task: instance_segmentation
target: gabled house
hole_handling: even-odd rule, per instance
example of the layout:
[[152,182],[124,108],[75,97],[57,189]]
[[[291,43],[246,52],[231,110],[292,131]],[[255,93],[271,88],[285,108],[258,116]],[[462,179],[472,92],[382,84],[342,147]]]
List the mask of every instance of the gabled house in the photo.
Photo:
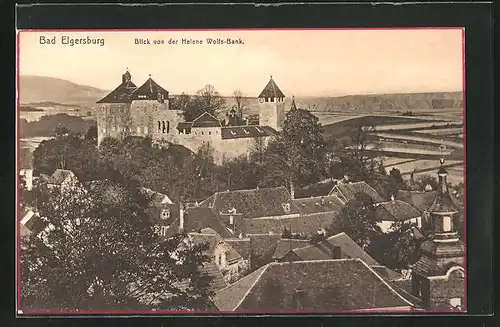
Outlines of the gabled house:
[[378,194],[379,193],[364,181],[358,181],[360,182],[347,183],[339,184],[335,186],[331,190],[328,195],[336,195],[344,204],[355,198],[356,194],[361,193],[371,198],[374,203],[384,202],[384,199]]
[[391,230],[392,226],[395,222],[401,222],[414,224],[418,229],[422,228],[422,218],[421,214],[415,207],[410,204],[400,200],[396,200],[392,197],[391,201],[387,201],[376,204],[375,213],[376,217],[379,222],[378,224],[383,232],[387,232]]
[[52,188],[57,188],[61,190],[64,190],[64,188],[69,187],[78,181],[78,179],[74,173],[72,171],[63,169],[58,169],[48,178],[47,183],[47,187]]
[[230,283],[239,279],[249,268],[249,262],[242,257],[233,247],[211,228],[207,228],[197,232],[191,232],[188,234],[195,244],[205,244],[209,247],[204,252],[204,254],[212,258],[224,277],[225,283]]
[[388,284],[384,279],[360,259],[340,259],[336,260],[323,260],[271,263],[264,266],[236,282],[217,292],[214,298],[214,302],[221,312],[241,312],[250,311],[254,312],[271,313],[286,311],[321,312],[325,313],[351,310],[384,311],[411,310],[414,305]]

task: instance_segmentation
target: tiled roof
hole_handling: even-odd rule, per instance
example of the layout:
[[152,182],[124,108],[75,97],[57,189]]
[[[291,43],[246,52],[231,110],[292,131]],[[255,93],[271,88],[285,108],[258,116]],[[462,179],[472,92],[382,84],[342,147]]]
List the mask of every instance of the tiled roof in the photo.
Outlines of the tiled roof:
[[302,198],[298,198],[293,200],[299,209],[301,213],[306,214],[324,212],[335,211],[339,212],[345,204],[335,195],[329,195],[327,196],[318,197]]
[[179,130],[182,129],[190,129],[192,127],[193,123],[191,122],[181,122],[177,125],[177,129]]
[[423,192],[415,191],[410,191],[398,190],[396,194],[395,199],[403,201],[413,205],[415,207],[422,213],[430,207],[436,196],[436,191]]
[[[201,203],[201,206],[211,206],[219,214],[227,214],[234,207],[237,213],[243,214],[243,218],[251,218],[277,216],[288,214],[299,214],[297,206],[291,200],[291,195],[285,187],[278,187],[276,188],[267,188],[218,192],[213,195]],[[282,205],[285,203],[290,203],[290,211],[287,213]]]
[[67,177],[75,177],[74,173],[68,170],[58,169],[51,175],[51,176],[47,182],[47,183],[52,184],[59,185],[65,181]]
[[273,255],[273,259],[277,260],[281,260],[289,251],[306,246],[309,244],[309,240],[293,239],[280,239],[277,245],[277,247]]
[[158,84],[150,77],[144,84],[137,88],[131,93],[130,98],[132,100],[158,100],[158,93],[160,92],[164,94],[164,98],[168,98],[168,91],[166,90]]
[[[185,209],[184,214],[184,231],[189,232],[200,230],[207,228],[210,228],[216,231],[221,237],[225,238],[229,238],[233,236],[226,227],[225,227],[214,213],[212,209],[208,208],[198,207],[193,208]],[[176,219],[169,228],[168,237],[176,233],[179,227],[179,219]]]
[[202,113],[198,118],[194,119],[191,126],[192,128],[209,127],[221,127],[221,125],[218,119],[209,113],[207,112]]
[[251,255],[251,239],[249,238],[239,239],[233,238],[229,238],[231,239],[225,239],[225,242],[232,246],[235,250],[237,252],[245,259],[249,259]]
[[135,89],[137,88],[136,86],[133,82],[129,81],[121,84],[107,95],[103,98],[100,100],[96,102],[99,103],[129,103],[130,101],[130,96]]
[[393,201],[382,202],[377,205],[375,212],[376,217],[381,221],[404,221],[421,216],[420,212],[412,205],[400,200],[395,200]]
[[222,139],[248,138],[264,137],[269,136],[275,135],[276,131],[272,127],[266,126],[233,126],[229,127],[221,127],[221,135]]
[[[305,261],[286,263],[270,263],[235,283],[217,292],[214,301],[220,311],[247,311],[274,312],[282,310],[329,312],[334,311],[379,309],[388,308],[407,308],[413,305],[398,293],[379,275],[360,259],[342,259],[336,260]],[[297,306],[296,296],[301,294],[301,306]]]
[[464,257],[464,243],[460,240],[453,242],[441,242],[437,243],[432,240],[428,240],[423,242],[420,248],[422,255],[412,269],[415,272],[423,276],[441,276],[446,274],[450,264],[454,265],[458,264],[463,265]]
[[381,265],[365,251],[353,240],[345,233],[340,233],[330,237],[323,241],[316,244],[292,250],[293,253],[299,257],[302,261],[313,260],[325,260],[332,259],[333,252],[332,249],[335,246],[340,247],[341,254],[341,258],[357,258],[361,259],[369,265],[372,266],[379,266]]
[[302,234],[315,234],[319,229],[330,227],[336,218],[338,213],[334,211],[325,212],[301,215],[297,217],[281,218],[280,217],[274,218],[243,219],[244,231],[247,234],[260,234],[272,232],[281,235],[285,228],[293,233]]
[[20,169],[33,169],[33,156],[31,150],[28,148],[24,147],[19,149],[19,153]]
[[[339,190],[341,194],[339,195],[343,201],[347,202],[354,199],[356,194],[360,193],[364,194],[368,196],[372,199],[374,203],[383,202],[384,200],[375,190],[364,181],[349,183],[336,185],[329,194],[330,195],[335,194],[334,191]],[[345,200],[341,197],[345,197]]]
[[268,83],[259,95],[258,97],[261,98],[284,98],[285,96],[281,90],[279,88],[271,77],[270,81]]

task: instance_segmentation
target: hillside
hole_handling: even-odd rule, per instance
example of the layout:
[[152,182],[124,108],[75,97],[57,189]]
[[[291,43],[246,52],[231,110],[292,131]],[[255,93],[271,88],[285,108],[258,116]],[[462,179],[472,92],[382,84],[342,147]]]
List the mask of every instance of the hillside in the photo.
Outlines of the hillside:
[[45,104],[49,103],[68,104],[89,106],[93,104],[109,92],[108,91],[89,86],[76,84],[66,80],[50,77],[42,76],[20,75],[20,100],[21,104],[27,104],[40,103]]

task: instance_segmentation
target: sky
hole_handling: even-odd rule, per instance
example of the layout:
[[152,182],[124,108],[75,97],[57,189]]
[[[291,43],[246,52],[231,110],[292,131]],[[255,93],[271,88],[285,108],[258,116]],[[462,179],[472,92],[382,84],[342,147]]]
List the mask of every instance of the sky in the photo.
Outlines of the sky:
[[[19,32],[19,71],[21,75],[32,75],[56,77],[80,84],[110,90],[121,84],[121,75],[128,69],[132,76],[132,80],[138,87],[147,80],[149,75],[172,94],[193,93],[207,84],[212,84],[223,95],[231,95],[237,88],[248,96],[257,96],[267,83],[271,75],[286,96],[332,96],[362,94],[461,91],[463,84],[462,29],[372,30],[251,30],[211,31],[55,32]],[[62,44],[62,36],[73,38],[104,39],[104,45],[90,44]],[[206,44],[206,38],[241,39],[245,44]],[[182,39],[203,40],[203,44],[179,44]],[[47,39],[56,37],[56,44],[40,44],[41,35]],[[151,44],[135,44],[135,38],[148,39]],[[166,44],[154,44],[153,40],[163,40]],[[178,44],[167,44],[170,39],[177,40]]]

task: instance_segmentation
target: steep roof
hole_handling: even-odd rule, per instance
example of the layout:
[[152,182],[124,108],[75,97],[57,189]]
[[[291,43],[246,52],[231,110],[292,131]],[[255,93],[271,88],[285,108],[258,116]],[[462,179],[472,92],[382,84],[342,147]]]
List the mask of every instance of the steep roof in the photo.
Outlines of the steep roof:
[[[200,230],[207,228],[210,228],[217,232],[221,237],[225,238],[229,238],[233,236],[229,231],[222,223],[215,214],[211,208],[197,207],[185,209],[184,214],[184,231],[189,232]],[[180,222],[178,217],[172,224],[169,229],[168,236],[170,236],[176,233],[179,227]]]
[[192,239],[195,244],[208,244],[208,248],[209,249],[205,250],[206,255],[213,256],[215,252],[216,247],[219,242],[225,242],[227,250],[226,255],[226,260],[230,262],[236,260],[238,260],[243,257],[232,247],[230,243],[224,241],[220,235],[212,233],[203,233],[203,230],[202,233],[196,233],[192,232],[188,234],[192,237]]
[[327,239],[316,244],[307,246],[292,250],[292,252],[304,261],[311,260],[325,260],[332,259],[333,252],[331,247],[338,246],[341,250],[341,257],[346,258],[357,258],[361,259],[369,265],[372,266],[379,266],[381,265],[365,251],[351,238],[345,233],[340,233],[327,238]]
[[271,76],[270,80],[259,95],[258,97],[261,98],[284,98],[285,96],[278,86],[276,85],[275,81],[274,81]]
[[250,219],[243,219],[244,231],[247,234],[260,234],[272,232],[279,235],[282,233],[285,228],[293,233],[314,235],[320,229],[329,227],[337,217],[338,212],[334,211],[329,212],[324,212],[308,214],[303,214],[297,217],[289,217],[285,218],[277,217]]
[[130,95],[130,100],[158,100],[158,93],[162,93],[166,99],[168,96],[168,91],[163,88],[150,77],[149,77],[147,81],[142,85],[134,90]]
[[378,203],[377,208],[376,206],[375,214],[380,221],[405,221],[414,218],[420,217],[421,215],[419,211],[415,207],[410,204],[400,200],[393,200],[395,201],[390,201]]
[[251,126],[237,126],[221,127],[221,133],[222,139],[248,138],[265,137],[274,135],[278,132],[271,127],[267,126]]
[[47,183],[56,185],[60,185],[62,183],[69,177],[76,177],[72,171],[61,169],[57,169],[50,177],[47,182]]
[[[201,206],[208,207],[212,207],[219,214],[227,214],[231,209],[235,208],[237,213],[241,213],[244,218],[251,218],[277,216],[288,214],[299,214],[297,206],[291,200],[291,195],[285,187],[278,187],[276,188],[267,188],[218,192],[213,195],[201,203]],[[285,203],[290,203],[290,210],[287,214],[283,205]]]
[[436,196],[436,191],[421,192],[419,191],[412,191],[398,190],[396,194],[395,199],[404,201],[412,205],[416,208],[422,213],[430,207]]
[[295,239],[280,239],[278,243],[275,251],[273,255],[273,259],[276,260],[281,260],[289,251],[306,246],[309,244],[309,240]]
[[225,239],[225,242],[231,245],[235,250],[237,252],[245,259],[249,259],[251,255],[251,239],[249,238],[238,239],[236,238],[231,238],[229,239]]
[[205,112],[199,116],[195,119],[193,121],[191,127],[193,128],[214,127],[221,127],[220,121],[215,117],[211,114],[207,112]]
[[[413,305],[392,288],[387,282],[365,263],[359,259],[342,259],[336,260],[301,261],[288,263],[271,263],[261,268],[231,285],[217,292],[214,301],[220,311],[249,311],[272,312],[287,310],[316,311],[318,312],[379,309],[400,307],[404,309]],[[296,303],[295,298],[298,294],[302,295],[301,308]]]
[[365,182],[363,180],[358,182],[340,184],[336,185],[330,192],[329,195],[336,194],[334,193],[337,189],[341,193],[341,197],[345,197],[346,202],[354,199],[357,193],[361,193],[366,195],[372,198],[373,202],[376,203],[382,202],[385,200],[377,193],[378,192]]
[[306,214],[324,212],[335,211],[339,212],[345,204],[335,195],[327,195],[329,196],[324,196],[305,198],[298,198],[293,200],[299,209],[301,213]]
[[96,103],[129,103],[131,94],[137,89],[137,86],[132,82],[130,80],[126,81],[125,80],[120,84],[116,88],[103,98]]

